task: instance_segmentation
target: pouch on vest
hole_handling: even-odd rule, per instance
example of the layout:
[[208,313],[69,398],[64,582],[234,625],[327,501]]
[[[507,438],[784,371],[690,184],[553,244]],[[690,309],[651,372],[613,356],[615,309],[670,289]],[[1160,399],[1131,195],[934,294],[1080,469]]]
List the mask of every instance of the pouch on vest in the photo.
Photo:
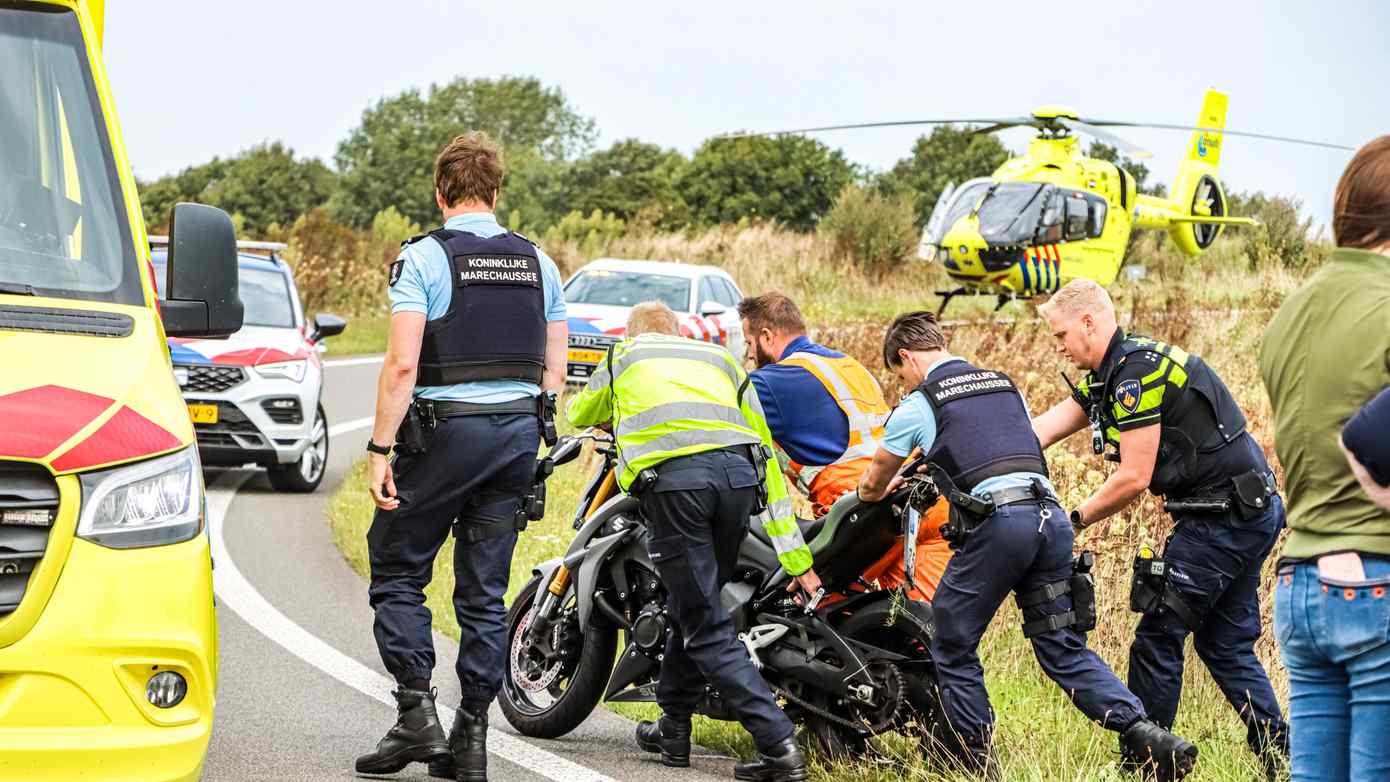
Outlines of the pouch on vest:
[[1272,472],[1252,470],[1232,478],[1234,488],[1235,508],[1242,520],[1249,521],[1267,513],[1272,503],[1271,498],[1276,490]]
[[1202,625],[1201,620],[1169,581],[1167,564],[1163,559],[1154,557],[1152,551],[1145,546],[1134,559],[1130,599],[1131,611],[1146,615],[1156,614],[1166,607],[1190,630],[1194,631]]

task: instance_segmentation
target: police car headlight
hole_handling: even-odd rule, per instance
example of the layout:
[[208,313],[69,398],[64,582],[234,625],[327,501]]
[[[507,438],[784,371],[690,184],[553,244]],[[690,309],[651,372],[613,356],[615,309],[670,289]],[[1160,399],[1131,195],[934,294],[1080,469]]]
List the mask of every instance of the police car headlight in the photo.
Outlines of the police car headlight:
[[77,529],[77,536],[110,548],[133,548],[177,543],[193,538],[202,528],[201,467],[196,448],[191,445],[176,453],[126,466],[80,475],[84,501]]
[[297,383],[303,381],[307,371],[307,360],[295,360],[259,365],[254,367],[255,371],[263,377],[268,378],[285,378],[290,379]]

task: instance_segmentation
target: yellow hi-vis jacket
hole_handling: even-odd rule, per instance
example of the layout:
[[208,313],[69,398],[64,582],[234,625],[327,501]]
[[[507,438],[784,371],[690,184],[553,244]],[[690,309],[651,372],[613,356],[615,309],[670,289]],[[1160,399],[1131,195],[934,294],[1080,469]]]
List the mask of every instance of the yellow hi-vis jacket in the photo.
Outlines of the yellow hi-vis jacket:
[[[771,436],[757,394],[732,356],[721,346],[673,336],[645,334],[614,345],[610,358],[598,366],[584,390],[568,404],[567,416],[575,426],[590,426],[612,420],[619,453],[619,485],[625,492],[639,472],[669,459],[732,446],[772,446]],[[773,543],[782,566],[789,574],[800,575],[812,566],[812,556],[801,535],[784,480],[774,463],[765,469],[768,508],[757,517]]]
[[[857,488],[860,477],[867,470],[884,435],[885,425],[890,409],[876,380],[859,362],[848,356],[832,357],[800,350],[787,356],[777,363],[802,368],[819,381],[844,415],[848,424],[848,441],[842,454],[828,465],[803,465],[789,459],[791,475],[816,506],[818,515],[827,511],[840,496]],[[812,421],[806,421],[806,425],[818,425]]]

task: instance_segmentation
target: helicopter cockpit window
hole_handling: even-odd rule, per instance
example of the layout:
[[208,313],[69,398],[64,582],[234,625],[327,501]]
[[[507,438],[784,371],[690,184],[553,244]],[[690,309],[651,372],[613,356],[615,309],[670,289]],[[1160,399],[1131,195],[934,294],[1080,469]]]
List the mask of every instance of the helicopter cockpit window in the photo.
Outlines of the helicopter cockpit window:
[[1054,186],[1024,182],[1005,182],[993,186],[980,204],[977,213],[981,238],[991,245],[1031,243],[1035,239],[1049,195],[1056,190]]
[[1064,210],[1065,214],[1064,235],[1068,241],[1084,240],[1089,236],[1090,207],[1086,198],[1081,192],[1070,192],[1062,199],[1065,203]]
[[1087,194],[1086,199],[1088,204],[1089,212],[1087,227],[1087,238],[1099,238],[1103,233],[1107,217],[1108,203],[1103,197]]

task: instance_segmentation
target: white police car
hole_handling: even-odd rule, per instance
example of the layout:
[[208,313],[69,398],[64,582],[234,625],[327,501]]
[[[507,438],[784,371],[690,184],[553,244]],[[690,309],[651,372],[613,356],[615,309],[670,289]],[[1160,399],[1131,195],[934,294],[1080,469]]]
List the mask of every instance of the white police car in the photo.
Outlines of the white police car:
[[576,272],[564,285],[569,327],[568,380],[584,383],[603,359],[609,346],[624,338],[628,314],[632,306],[648,300],[662,300],[676,313],[684,336],[725,346],[739,362],[743,361],[745,349],[741,323],[735,308],[744,295],[731,276],[717,267],[682,263],[645,260],[624,260],[603,258],[590,262]]
[[[238,242],[238,249],[263,251],[267,254],[239,253],[239,292],[244,308],[244,327],[226,340],[168,338],[174,371],[192,418],[202,464],[209,466],[239,466],[251,463],[267,468],[271,484],[279,491],[312,492],[321,484],[328,452],[328,425],[321,401],[323,375],[320,355],[323,339],[343,332],[347,321],[332,314],[319,314],[307,325],[290,267],[275,254],[286,246],[278,243]],[[162,291],[166,283],[166,252],[156,248],[152,253],[157,287]],[[162,237],[151,237],[152,244],[160,245]]]

